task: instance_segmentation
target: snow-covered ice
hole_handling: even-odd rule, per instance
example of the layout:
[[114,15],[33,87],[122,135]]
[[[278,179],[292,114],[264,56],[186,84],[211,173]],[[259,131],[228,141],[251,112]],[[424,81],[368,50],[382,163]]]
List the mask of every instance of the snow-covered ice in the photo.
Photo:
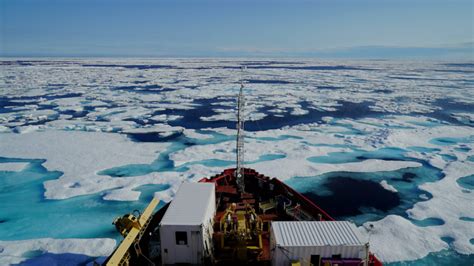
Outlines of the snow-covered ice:
[[370,223],[374,227],[368,232],[366,228],[369,228],[369,223],[365,224],[365,226],[360,228],[361,232],[370,236],[370,241],[371,249],[383,262],[391,262],[403,260],[413,260],[421,258],[425,256],[430,252],[440,251],[448,248],[448,244],[441,240],[437,234],[433,234],[431,227],[420,227],[415,225],[408,220],[400,216],[394,215],[390,215],[379,221]]
[[108,256],[113,250],[115,246],[115,240],[111,239],[59,239],[45,238],[43,239],[24,240],[12,241],[0,241],[0,264],[4,265],[21,263],[26,260],[25,253],[32,251],[40,251],[41,254],[45,253],[62,254],[83,254],[92,257],[97,257]]
[[[36,206],[48,206],[54,202],[77,208],[84,201],[81,211],[89,212],[94,224],[112,221],[95,221],[109,215],[97,215],[97,205],[113,206],[118,209],[116,216],[130,211],[126,204],[140,203],[143,207],[152,195],[164,202],[171,201],[181,182],[193,182],[233,166],[235,158],[235,102],[240,76],[239,65],[246,64],[248,70],[244,73],[246,104],[245,164],[264,174],[290,182],[296,178],[313,178],[321,180],[332,174],[344,173],[369,179],[375,175],[380,176],[375,185],[410,206],[395,214],[392,209],[385,211],[382,219],[372,219],[370,208],[361,208],[365,224],[359,228],[364,232],[369,223],[375,225],[370,234],[371,248],[385,263],[419,259],[421,265],[428,256],[447,250],[466,255],[469,261],[474,261],[474,207],[474,191],[458,181],[474,176],[474,86],[472,77],[472,64],[451,65],[445,62],[423,61],[268,60],[216,59],[63,59],[28,61],[28,65],[19,64],[15,59],[2,59],[0,67],[0,195],[11,195],[1,187],[25,188],[17,196],[33,200],[39,196],[28,197],[33,191],[41,196]],[[0,238],[0,264],[21,263],[30,255],[66,253],[82,254],[92,257],[107,256],[115,244],[113,240],[104,238],[111,231],[81,227],[77,232],[88,232],[85,239],[60,239],[48,238],[54,229],[43,235]],[[16,216],[8,217],[10,210],[2,209],[0,216],[0,229],[25,222]],[[60,213],[65,223],[73,223],[76,215]],[[15,199],[23,211],[29,201]],[[28,218],[37,215],[33,212],[23,214]],[[153,68],[152,65],[167,65],[167,68]],[[397,172],[401,178],[391,177]]]
[[396,188],[389,184],[386,180],[382,180],[380,183],[381,186],[385,189],[389,191],[396,192],[398,192]]
[[[14,158],[45,159],[46,161],[43,165],[50,171],[56,170],[64,173],[60,179],[45,182],[45,197],[52,199],[63,199],[85,194],[90,194],[118,186],[115,181],[107,182],[112,177],[98,175],[99,171],[118,166],[130,164],[150,163],[155,160],[158,154],[170,145],[166,143],[135,143],[128,139],[125,135],[95,132],[67,131],[56,130],[54,131],[34,132],[22,134],[13,134],[9,133],[0,135],[0,156]],[[90,187],[91,182],[95,185]]]

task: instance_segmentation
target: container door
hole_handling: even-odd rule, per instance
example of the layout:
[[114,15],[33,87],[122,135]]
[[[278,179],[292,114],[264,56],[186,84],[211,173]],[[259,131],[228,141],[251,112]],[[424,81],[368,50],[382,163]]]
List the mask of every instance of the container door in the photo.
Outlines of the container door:
[[202,262],[202,251],[201,249],[202,245],[201,241],[200,232],[198,231],[191,231],[191,241],[190,245],[191,251],[191,263],[196,264],[201,264]]
[[192,233],[191,235],[186,231],[176,231],[175,234],[175,242],[173,242],[174,249],[170,255],[174,255],[172,260],[170,260],[171,264],[178,263],[192,263],[192,258],[191,249],[193,241],[192,240]]

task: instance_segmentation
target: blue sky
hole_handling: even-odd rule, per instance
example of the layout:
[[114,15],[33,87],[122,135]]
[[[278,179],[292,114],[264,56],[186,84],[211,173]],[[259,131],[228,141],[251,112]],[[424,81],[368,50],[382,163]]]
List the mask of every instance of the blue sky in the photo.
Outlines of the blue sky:
[[0,56],[250,56],[355,57],[453,57],[473,59],[474,25],[474,1],[456,0],[353,0],[275,1],[259,0],[250,1],[210,0],[203,1],[193,0],[144,1],[140,0],[0,0]]

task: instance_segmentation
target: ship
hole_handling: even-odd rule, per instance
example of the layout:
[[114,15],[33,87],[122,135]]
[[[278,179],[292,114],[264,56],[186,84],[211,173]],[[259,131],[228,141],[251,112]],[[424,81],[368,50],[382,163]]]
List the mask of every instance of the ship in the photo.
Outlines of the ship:
[[220,174],[210,177],[203,177],[199,182],[182,184],[171,201],[155,212],[160,200],[154,198],[142,213],[135,211],[117,218],[113,222],[117,230],[124,238],[114,251],[102,264],[107,266],[124,265],[293,265],[315,265],[319,266],[340,265],[352,265],[381,266],[382,264],[370,250],[370,246],[353,223],[346,221],[337,221],[315,203],[275,177],[271,178],[252,169],[244,166],[244,83],[241,79],[237,103],[236,167],[223,170]]

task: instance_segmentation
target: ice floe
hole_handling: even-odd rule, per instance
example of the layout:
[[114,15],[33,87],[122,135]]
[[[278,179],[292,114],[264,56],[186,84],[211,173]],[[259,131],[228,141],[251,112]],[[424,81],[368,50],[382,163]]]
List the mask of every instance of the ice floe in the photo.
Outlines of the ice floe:
[[[107,185],[103,185],[105,179],[110,179],[110,177],[97,175],[99,171],[118,166],[130,164],[150,163],[157,158],[158,154],[170,145],[166,143],[134,143],[124,135],[98,132],[64,131],[46,131],[21,134],[12,134],[8,133],[0,135],[0,156],[14,158],[46,159],[44,166],[49,170],[56,170],[65,173],[57,180],[45,182],[45,198],[60,199],[73,197],[79,195],[93,193],[114,187],[114,182],[107,182]],[[86,184],[94,184],[94,186],[86,186]]]
[[[415,225],[408,220],[400,216],[394,215],[389,215],[381,220],[365,224],[360,228],[361,232],[369,235],[370,245],[372,252],[374,252],[378,258],[385,262],[392,262],[404,260],[414,260],[424,257],[430,253],[440,251],[449,247],[448,244],[441,240],[437,234],[433,234],[431,227],[420,227]],[[367,231],[371,223],[373,228]]]
[[380,183],[381,186],[385,189],[389,191],[396,192],[398,192],[396,188],[388,183],[386,180],[382,180]]
[[445,223],[441,226],[434,228],[431,233],[440,237],[448,236],[454,239],[452,245],[455,250],[462,254],[470,254],[474,253],[474,246],[469,242],[474,236],[474,223],[461,220],[460,217],[474,217],[474,209],[472,205],[474,201],[474,193],[464,193],[463,188],[458,185],[456,181],[462,177],[474,174],[474,163],[470,162],[454,162],[445,167],[443,172],[446,176],[440,181],[433,183],[425,183],[419,187],[433,195],[432,199],[415,204],[413,208],[407,211],[410,217],[419,220],[434,217],[442,219]]
[[113,250],[115,246],[115,240],[106,238],[102,239],[60,239],[44,238],[40,239],[25,240],[11,241],[0,241],[0,265],[18,264],[32,257],[28,256],[28,252],[35,251],[39,251],[37,255],[46,253],[61,254],[82,254],[91,257],[97,257],[108,256]]

